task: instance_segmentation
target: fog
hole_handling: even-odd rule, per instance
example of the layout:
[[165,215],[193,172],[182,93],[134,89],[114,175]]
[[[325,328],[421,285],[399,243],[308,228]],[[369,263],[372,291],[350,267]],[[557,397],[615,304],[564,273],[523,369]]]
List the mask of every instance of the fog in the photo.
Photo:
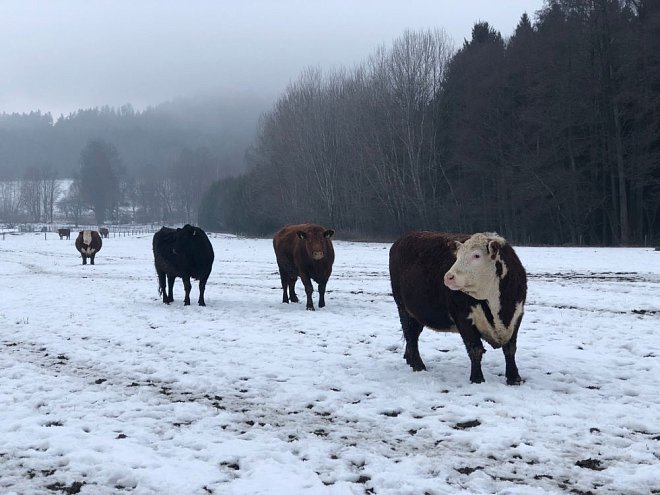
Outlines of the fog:
[[56,0],[45,2],[34,0],[5,0],[0,5],[3,28],[0,32],[0,59],[2,64],[0,82],[0,113],[40,111],[65,115],[78,109],[108,105],[116,107],[130,102],[138,110],[178,97],[218,96],[231,97],[253,97],[267,105],[306,67],[312,66],[327,70],[342,66],[350,67],[362,61],[380,45],[388,45],[406,29],[444,28],[458,47],[468,37],[475,21],[486,20],[506,37],[511,34],[524,11],[532,16],[542,5],[542,0],[473,1],[417,0],[399,1],[367,0],[357,1],[343,0],[245,0],[220,2],[208,0],[177,1],[165,0],[145,0],[138,2],[122,0]]

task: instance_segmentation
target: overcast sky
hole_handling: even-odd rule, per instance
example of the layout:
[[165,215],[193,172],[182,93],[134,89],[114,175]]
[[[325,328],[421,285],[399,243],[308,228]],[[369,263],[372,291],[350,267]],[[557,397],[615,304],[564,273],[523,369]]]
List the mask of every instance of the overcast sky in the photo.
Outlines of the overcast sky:
[[0,112],[50,111],[55,117],[82,108],[130,103],[137,109],[179,97],[221,93],[255,95],[272,100],[307,66],[329,68],[356,65],[381,45],[387,46],[407,29],[444,28],[458,47],[468,37],[476,20],[486,20],[506,37],[511,35],[523,12],[532,16],[544,4],[541,0],[281,0],[0,0]]

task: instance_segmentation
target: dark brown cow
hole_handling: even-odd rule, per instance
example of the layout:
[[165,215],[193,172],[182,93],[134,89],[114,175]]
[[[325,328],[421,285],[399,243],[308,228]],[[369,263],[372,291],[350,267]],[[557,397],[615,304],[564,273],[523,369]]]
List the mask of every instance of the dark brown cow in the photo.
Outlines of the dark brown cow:
[[70,236],[71,230],[68,228],[61,228],[59,229],[58,230],[58,234],[61,241],[64,238],[70,240]]
[[109,234],[109,232],[108,228],[102,227],[99,230],[99,232],[102,238],[108,238]]
[[331,239],[335,231],[316,224],[300,224],[298,225],[287,225],[275,234],[273,243],[280,275],[283,292],[283,303],[295,302],[299,301],[295,291],[295,285],[298,277],[300,277],[304,286],[307,297],[306,309],[314,311],[314,307],[312,299],[313,288],[311,280],[317,281],[318,287],[320,308],[325,307],[325,292],[327,282],[331,274],[335,256]]
[[75,241],[75,246],[82,256],[82,264],[86,266],[88,256],[90,259],[90,264],[94,265],[95,256],[102,246],[102,241],[101,237],[97,231],[88,230],[80,231]]
[[484,381],[481,365],[482,354],[486,353],[481,339],[486,341],[494,348],[502,347],[506,364],[505,372],[507,384],[517,386],[521,381],[515,359],[517,335],[523,314],[527,287],[526,272],[512,247],[499,235],[492,233],[480,233],[472,235],[425,232],[410,232],[396,241],[390,249],[390,273],[393,295],[396,302],[406,344],[404,359],[416,372],[426,369],[419,353],[418,338],[424,326],[440,331],[459,331],[471,361],[470,382],[479,383]]

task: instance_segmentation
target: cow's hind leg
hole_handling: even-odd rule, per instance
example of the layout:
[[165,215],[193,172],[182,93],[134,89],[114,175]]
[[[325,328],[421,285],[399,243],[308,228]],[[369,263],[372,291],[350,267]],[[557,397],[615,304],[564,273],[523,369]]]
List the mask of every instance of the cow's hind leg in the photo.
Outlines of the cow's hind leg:
[[279,270],[281,282],[281,285],[283,293],[282,302],[288,304],[289,302],[289,298],[287,292],[287,291],[289,284],[288,277],[284,269],[280,268]]
[[184,300],[184,304],[185,306],[190,305],[190,298],[191,286],[190,277],[187,277],[183,276],[182,279],[184,287],[185,295]]
[[159,294],[161,294],[163,299],[163,303],[168,304],[169,304],[169,300],[167,295],[166,280],[166,276],[165,272],[163,272],[157,271],[158,280],[159,286]]
[[299,273],[295,265],[290,264],[285,266],[282,272],[282,277],[283,289],[286,294],[285,283],[288,290],[289,300],[294,303],[298,303],[299,299],[295,291],[295,285],[298,279]]
[[291,275],[288,280],[289,298],[291,302],[298,303],[299,299],[295,291],[295,285],[297,281],[298,276]]
[[173,302],[174,300],[173,291],[173,287],[175,282],[176,276],[174,275],[167,274],[167,280],[168,288],[167,301],[166,301],[168,304]]
[[404,353],[404,358],[414,371],[422,371],[427,369],[421,358],[418,347],[418,340],[424,326],[409,314],[403,306],[397,306],[402,327],[404,337],[406,341],[406,347]]
[[199,295],[198,304],[201,306],[206,306],[204,298],[205,288],[208,277],[204,277],[199,279]]

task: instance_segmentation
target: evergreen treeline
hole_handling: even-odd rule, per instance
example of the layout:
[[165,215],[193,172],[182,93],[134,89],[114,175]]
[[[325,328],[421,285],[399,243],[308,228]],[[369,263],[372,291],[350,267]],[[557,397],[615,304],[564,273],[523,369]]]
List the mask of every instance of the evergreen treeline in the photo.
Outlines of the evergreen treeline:
[[316,221],[341,232],[387,238],[412,228],[468,232],[494,230],[519,243],[639,244],[657,242],[660,223],[660,4],[650,0],[551,0],[538,12],[534,23],[524,14],[511,38],[506,40],[485,21],[475,24],[471,39],[455,52],[442,32],[407,32],[388,49],[381,48],[360,66],[326,75],[310,69],[289,87],[261,122],[248,173],[216,182],[204,199],[200,214],[201,226],[251,234],[269,234],[285,223]]

